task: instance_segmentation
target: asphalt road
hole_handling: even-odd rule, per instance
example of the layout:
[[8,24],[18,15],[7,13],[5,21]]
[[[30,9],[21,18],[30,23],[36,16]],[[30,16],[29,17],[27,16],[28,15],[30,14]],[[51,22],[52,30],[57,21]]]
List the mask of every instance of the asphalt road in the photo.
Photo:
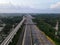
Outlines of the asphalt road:
[[32,45],[32,39],[31,34],[30,25],[26,25],[30,23],[28,19],[27,19],[25,23],[26,24],[25,29],[24,37],[23,40],[22,45]]
[[46,36],[41,30],[40,31],[36,25],[35,26],[33,22],[28,16],[25,22],[25,26],[26,24],[25,29],[25,30],[23,38],[22,45],[54,45],[49,39],[48,40]]

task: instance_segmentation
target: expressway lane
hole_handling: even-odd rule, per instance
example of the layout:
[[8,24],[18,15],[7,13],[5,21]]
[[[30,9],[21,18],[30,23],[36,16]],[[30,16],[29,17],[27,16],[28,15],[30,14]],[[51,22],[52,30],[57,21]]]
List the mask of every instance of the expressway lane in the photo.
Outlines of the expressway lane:
[[[39,30],[37,26],[33,24],[34,25],[31,25],[32,34],[33,38],[33,43],[36,45],[54,45],[51,41],[47,39],[46,35],[44,33],[43,34],[41,30]],[[34,22],[30,19],[30,21],[28,22],[32,23]]]
[[47,39],[46,35],[41,32],[35,25],[33,25],[31,26],[33,38],[33,43],[36,45],[55,45]]
[[[23,45],[32,45],[32,41],[31,32],[29,24],[27,27],[27,31],[25,39],[25,44]],[[28,29],[29,29],[29,30],[28,31]]]
[[32,20],[32,18],[31,20],[28,16],[26,19],[25,26],[26,24],[25,31],[23,41],[22,45],[56,45],[52,43],[41,30],[40,31],[36,25],[34,25],[34,24]]
[[27,20],[28,21],[24,23],[26,23],[24,36],[23,40],[22,45],[32,45],[32,41],[31,32],[30,25],[26,25],[30,22]]
[[[31,28],[33,37],[34,44],[39,45],[54,45],[51,41],[47,39],[46,35],[43,33],[42,33],[41,29],[40,31],[36,25],[31,25],[32,30]],[[34,23],[32,22],[34,21],[30,20],[31,23]]]

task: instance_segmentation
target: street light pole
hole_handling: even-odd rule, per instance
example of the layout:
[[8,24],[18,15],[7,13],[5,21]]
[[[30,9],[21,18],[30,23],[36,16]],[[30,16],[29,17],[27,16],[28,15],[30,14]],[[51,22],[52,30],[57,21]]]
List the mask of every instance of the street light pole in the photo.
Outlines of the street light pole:
[[56,38],[58,34],[58,26],[59,22],[57,21],[55,29],[56,30],[55,33]]

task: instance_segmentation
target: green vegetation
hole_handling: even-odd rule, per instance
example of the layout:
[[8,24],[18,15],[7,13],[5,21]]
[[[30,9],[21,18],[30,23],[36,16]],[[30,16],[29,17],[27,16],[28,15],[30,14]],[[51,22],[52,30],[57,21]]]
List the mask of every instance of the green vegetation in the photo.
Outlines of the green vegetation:
[[12,25],[11,24],[7,24],[3,29],[2,32],[4,32],[4,34],[9,34],[10,30],[12,29]]
[[[55,29],[54,28],[56,25],[57,20],[60,21],[60,15],[59,14],[55,15],[51,14],[37,14],[39,15],[34,15],[35,19],[32,20],[38,24],[36,25],[40,28],[38,29],[42,29],[40,30],[42,31],[53,40],[56,44],[56,45],[60,45],[60,34],[58,33],[57,37],[58,35],[58,39],[55,35]],[[60,23],[59,25],[59,29],[60,29]],[[59,32],[60,30],[57,31]]]
[[[0,22],[3,22],[1,23],[6,25],[5,26],[2,30],[1,32],[0,30],[0,36],[2,39],[1,38],[2,41],[0,43],[8,36],[13,29],[14,28],[17,26],[22,19],[22,16],[8,16],[6,17],[1,17],[0,19],[1,21]],[[0,24],[0,26],[1,26],[1,25]]]
[[22,20],[22,16],[14,16],[10,17],[5,17],[0,19],[4,22],[2,23],[9,24],[13,24],[18,23]]
[[[2,22],[6,24],[6,25],[2,31],[4,34],[9,34],[12,30],[13,27],[14,29],[21,20],[22,20],[22,16],[13,16],[11,17],[5,17],[1,18]],[[14,28],[13,26],[14,24]]]

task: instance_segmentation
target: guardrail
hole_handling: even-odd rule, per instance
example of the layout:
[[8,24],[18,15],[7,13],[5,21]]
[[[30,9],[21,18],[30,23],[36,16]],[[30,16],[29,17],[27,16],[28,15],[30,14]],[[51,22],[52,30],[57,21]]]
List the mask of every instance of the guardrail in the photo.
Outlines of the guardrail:
[[23,23],[25,19],[24,16],[22,20],[17,26],[6,38],[0,45],[8,45],[11,41],[12,43],[12,40],[14,36]]

